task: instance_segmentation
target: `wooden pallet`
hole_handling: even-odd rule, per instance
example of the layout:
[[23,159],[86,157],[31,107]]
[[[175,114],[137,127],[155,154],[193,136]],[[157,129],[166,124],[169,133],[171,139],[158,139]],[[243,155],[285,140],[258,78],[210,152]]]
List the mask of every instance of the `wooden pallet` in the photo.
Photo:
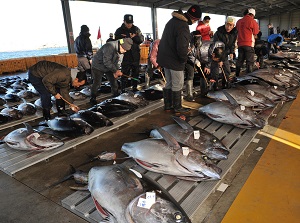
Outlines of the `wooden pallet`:
[[[201,205],[208,197],[212,193],[216,190],[221,181],[194,182],[190,181],[180,180],[173,176],[160,174],[145,170],[134,162],[130,162],[129,167],[145,174],[157,182],[171,194],[174,198],[182,207],[193,222],[196,212],[200,209]],[[189,121],[192,126],[204,129],[211,133],[221,140],[228,149],[230,149],[230,153],[227,160],[223,160],[218,163],[218,165],[222,170],[221,179],[230,171],[232,167],[247,147],[252,141],[259,130],[248,130],[235,127],[234,126],[220,123],[203,116],[198,116]],[[94,206],[89,192],[77,191],[66,198],[62,200],[62,206],[90,222],[99,222],[103,219],[98,213]],[[268,119],[274,109],[269,109],[263,113],[264,118]]]

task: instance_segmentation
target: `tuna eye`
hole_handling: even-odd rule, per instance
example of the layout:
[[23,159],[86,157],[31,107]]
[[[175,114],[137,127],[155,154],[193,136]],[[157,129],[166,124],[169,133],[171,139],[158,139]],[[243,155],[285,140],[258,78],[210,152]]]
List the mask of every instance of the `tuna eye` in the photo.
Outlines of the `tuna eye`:
[[181,213],[179,212],[175,212],[174,214],[175,222],[178,223],[183,222],[183,217]]

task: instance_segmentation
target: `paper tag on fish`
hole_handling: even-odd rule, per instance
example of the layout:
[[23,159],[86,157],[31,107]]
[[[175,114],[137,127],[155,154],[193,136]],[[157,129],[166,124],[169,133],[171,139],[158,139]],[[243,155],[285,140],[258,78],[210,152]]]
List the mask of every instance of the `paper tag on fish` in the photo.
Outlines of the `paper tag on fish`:
[[156,201],[156,196],[155,192],[146,192],[146,199],[147,207],[150,208]]
[[31,135],[35,137],[35,138],[39,138],[40,136],[40,134],[38,133],[32,133]]
[[274,86],[274,89],[277,89],[277,86]]
[[279,72],[279,76],[282,76],[281,72],[280,74]]
[[189,147],[182,147],[183,154],[184,156],[188,156],[189,152]]
[[199,130],[195,130],[194,133],[194,139],[199,139],[200,137],[200,131]]
[[247,91],[249,92],[251,96],[254,96],[254,91],[250,90]]
[[134,94],[133,98],[134,96],[134,98],[138,97],[138,94]]
[[150,209],[147,207],[147,200],[143,198],[139,198],[137,205],[139,207]]
[[240,108],[243,112],[245,110],[245,106],[241,105],[240,104]]

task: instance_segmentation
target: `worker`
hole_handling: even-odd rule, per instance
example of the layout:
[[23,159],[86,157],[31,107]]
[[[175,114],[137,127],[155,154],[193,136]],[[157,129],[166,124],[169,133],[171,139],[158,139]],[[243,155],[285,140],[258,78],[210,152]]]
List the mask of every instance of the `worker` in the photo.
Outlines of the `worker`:
[[76,76],[71,76],[71,70],[68,68],[60,64],[54,62],[43,60],[30,67],[28,73],[28,79],[40,95],[43,111],[43,116],[46,121],[51,119],[50,112],[52,106],[51,99],[51,95],[55,96],[56,102],[56,107],[58,112],[58,116],[66,115],[65,108],[65,104],[64,99],[70,103],[70,107],[73,111],[77,112],[80,108],[72,103],[73,101],[69,95],[70,83],[73,87],[78,88],[86,83],[86,76],[85,72],[78,72]]

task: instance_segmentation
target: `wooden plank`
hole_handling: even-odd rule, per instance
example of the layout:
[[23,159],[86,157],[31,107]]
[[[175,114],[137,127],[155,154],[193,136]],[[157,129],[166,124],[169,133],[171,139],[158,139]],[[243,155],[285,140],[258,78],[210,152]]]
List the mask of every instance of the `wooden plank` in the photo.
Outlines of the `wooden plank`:
[[222,123],[214,121],[210,124],[210,125],[205,128],[205,130],[212,134],[214,134],[222,125]]
[[89,217],[89,214],[94,211],[95,211],[96,208],[93,201],[92,197],[91,196],[79,204],[75,207],[75,210],[82,214],[83,214],[84,217]]
[[218,139],[222,140],[228,133],[229,132],[234,128],[234,126],[225,124],[222,124],[221,128],[220,128],[214,133],[214,137],[215,135]]
[[164,188],[168,189],[169,187],[177,182],[178,182],[178,178],[174,177],[176,176],[166,175],[162,175],[164,176],[160,178],[157,182]]
[[70,195],[66,198],[61,201],[62,205],[63,206],[72,211],[74,208],[84,200],[86,200],[89,196],[90,198],[90,192],[86,191],[77,191]]
[[242,133],[243,133],[247,130],[239,128],[234,128],[231,132],[227,134],[225,138],[222,140],[223,144],[228,148],[230,148],[234,143],[235,142],[241,137]]
[[213,120],[209,118],[206,118],[204,119],[196,125],[196,127],[204,129],[208,126],[213,122]]
[[180,201],[183,197],[187,195],[187,194],[191,189],[192,188],[197,185],[197,183],[192,181],[180,180],[179,180],[177,184],[175,186],[170,189],[169,193],[174,197],[176,201],[180,202]]

